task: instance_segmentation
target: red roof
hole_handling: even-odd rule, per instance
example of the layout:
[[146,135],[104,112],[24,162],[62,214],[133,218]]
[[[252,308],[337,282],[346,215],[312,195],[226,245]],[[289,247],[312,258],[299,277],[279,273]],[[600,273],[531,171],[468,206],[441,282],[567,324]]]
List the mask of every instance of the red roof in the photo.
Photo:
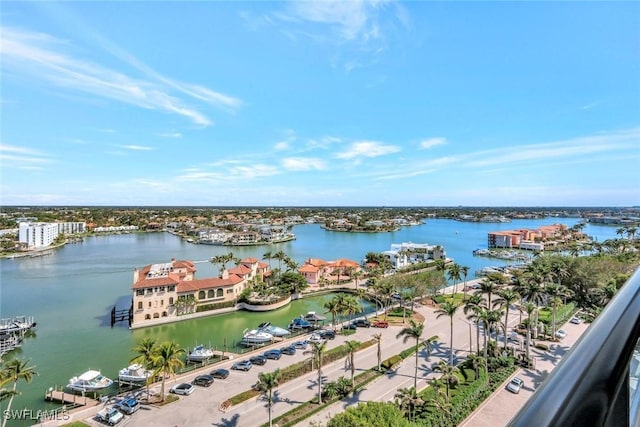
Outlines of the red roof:
[[319,268],[309,264],[306,264],[304,265],[298,269],[299,272],[304,273],[315,273],[319,271]]
[[246,264],[246,263],[253,264],[258,263],[259,261],[258,259],[251,257],[247,258],[245,258],[241,260],[241,263]]
[[228,270],[230,274],[236,274],[241,276],[244,275],[251,273],[252,269],[244,265],[240,265],[235,267]]
[[218,278],[214,278],[198,279],[190,281],[182,281],[178,283],[177,293],[193,291],[197,291],[207,289],[223,287],[228,286],[232,286],[242,282],[244,279],[238,275],[232,274],[226,279]]

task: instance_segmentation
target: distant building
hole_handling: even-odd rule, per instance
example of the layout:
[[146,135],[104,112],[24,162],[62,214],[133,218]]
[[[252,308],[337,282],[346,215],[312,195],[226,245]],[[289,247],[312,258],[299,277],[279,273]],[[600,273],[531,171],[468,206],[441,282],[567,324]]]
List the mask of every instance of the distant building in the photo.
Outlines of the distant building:
[[446,254],[444,248],[439,245],[431,245],[424,243],[403,242],[399,244],[392,244],[391,249],[383,252],[382,253],[390,259],[393,268],[398,269],[403,268],[415,263],[439,259],[446,260]]
[[534,250],[544,250],[544,242],[556,239],[561,239],[568,229],[566,225],[562,224],[552,224],[554,225],[543,226],[536,229],[524,229],[497,231],[488,233],[488,248],[514,248]]
[[59,234],[59,229],[58,224],[54,223],[36,222],[19,222],[19,242],[25,245],[29,248],[40,248],[50,246],[55,240]]

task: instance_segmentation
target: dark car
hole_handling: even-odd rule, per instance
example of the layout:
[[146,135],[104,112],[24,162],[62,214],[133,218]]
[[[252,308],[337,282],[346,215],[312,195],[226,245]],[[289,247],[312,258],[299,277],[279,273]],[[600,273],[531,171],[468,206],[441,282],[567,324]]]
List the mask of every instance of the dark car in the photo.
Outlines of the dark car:
[[258,365],[263,365],[267,362],[267,358],[265,356],[261,355],[257,355],[252,357],[248,360],[253,364]]
[[334,339],[336,336],[335,332],[332,330],[322,330],[315,333],[318,335],[323,339]]
[[237,370],[249,371],[250,370],[252,366],[252,362],[249,360],[245,360],[236,362],[232,365],[232,369]]
[[212,375],[204,374],[203,375],[199,375],[193,380],[193,384],[201,386],[208,387],[214,382],[214,378]]
[[296,353],[296,347],[292,345],[286,347],[284,347],[279,350],[283,353],[281,354],[291,355],[295,355]]
[[215,370],[210,373],[211,376],[217,379],[226,379],[229,375],[229,371],[226,369],[221,368]]
[[350,324],[343,325],[342,328],[344,330],[356,330],[357,328],[357,326],[353,323],[348,323]]
[[273,350],[268,350],[262,355],[268,359],[280,360],[279,359],[281,358],[282,354],[281,350],[275,349],[271,349]]
[[356,327],[364,327],[368,328],[372,325],[371,324],[367,319],[357,319],[352,322]]
[[132,398],[127,398],[118,402],[115,407],[125,414],[129,415],[134,413],[140,408],[140,404],[136,399]]

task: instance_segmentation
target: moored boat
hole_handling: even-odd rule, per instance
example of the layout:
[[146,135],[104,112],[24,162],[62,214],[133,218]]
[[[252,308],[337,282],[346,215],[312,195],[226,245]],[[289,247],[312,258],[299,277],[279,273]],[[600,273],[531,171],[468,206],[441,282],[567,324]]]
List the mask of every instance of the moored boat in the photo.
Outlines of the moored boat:
[[270,322],[263,322],[258,326],[258,330],[264,332],[268,333],[276,337],[283,337],[291,334],[289,330],[275,326],[270,324]]
[[118,378],[120,382],[146,382],[147,379],[152,376],[152,371],[145,369],[142,365],[138,364],[132,364],[127,367],[120,370]]
[[81,375],[71,378],[67,387],[68,388],[75,391],[88,392],[101,390],[109,387],[113,384],[112,380],[102,375],[100,371],[90,370]]
[[245,330],[241,343],[243,345],[248,346],[265,344],[273,341],[274,336],[267,332],[257,329],[253,330]]
[[312,327],[312,324],[307,320],[302,317],[298,317],[300,318],[294,318],[291,322],[288,327],[288,329],[293,330],[297,330],[308,329]]
[[186,357],[187,361],[194,362],[201,362],[209,359],[214,356],[214,351],[211,349],[205,348],[204,345],[197,345],[194,349],[190,351]]

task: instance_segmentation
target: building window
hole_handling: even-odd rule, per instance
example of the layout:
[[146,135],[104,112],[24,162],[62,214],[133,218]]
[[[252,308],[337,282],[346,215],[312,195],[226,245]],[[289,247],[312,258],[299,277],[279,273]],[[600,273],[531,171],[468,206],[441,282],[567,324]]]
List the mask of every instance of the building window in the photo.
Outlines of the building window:
[[214,290],[209,290],[208,293],[208,298],[214,298],[215,296]]
[[168,291],[170,292],[174,292],[175,290],[175,286],[171,285],[173,286],[168,286]]
[[217,292],[217,297],[223,297],[224,295],[224,293],[222,289],[218,289]]
[[136,291],[136,296],[142,296],[144,295],[144,291],[143,289],[139,289],[137,290]]
[[158,313],[154,313],[153,316],[154,319],[156,319],[160,317]]
[[160,293],[161,292],[164,292],[165,291],[165,287],[163,286],[159,288]]
[[146,314],[145,316],[145,320],[149,320],[151,319],[151,315],[150,314]]
[[233,289],[228,289],[227,292],[227,294],[232,294],[233,293]]
[[199,291],[198,295],[198,299],[200,300],[205,299],[205,292],[203,291]]
[[164,305],[164,301],[162,298],[160,301],[160,305],[163,306]]
[[173,305],[174,303],[174,299],[175,298],[171,297],[169,299],[169,305]]
[[147,296],[148,295],[152,295],[153,294],[153,290],[152,288],[148,288],[146,291]]
[[138,310],[142,310],[143,308],[143,304],[141,300],[139,303],[138,301]]
[[148,306],[150,309],[152,307],[152,303],[153,302],[149,301]]
[[165,311],[162,312],[162,317],[167,317],[167,312]]

